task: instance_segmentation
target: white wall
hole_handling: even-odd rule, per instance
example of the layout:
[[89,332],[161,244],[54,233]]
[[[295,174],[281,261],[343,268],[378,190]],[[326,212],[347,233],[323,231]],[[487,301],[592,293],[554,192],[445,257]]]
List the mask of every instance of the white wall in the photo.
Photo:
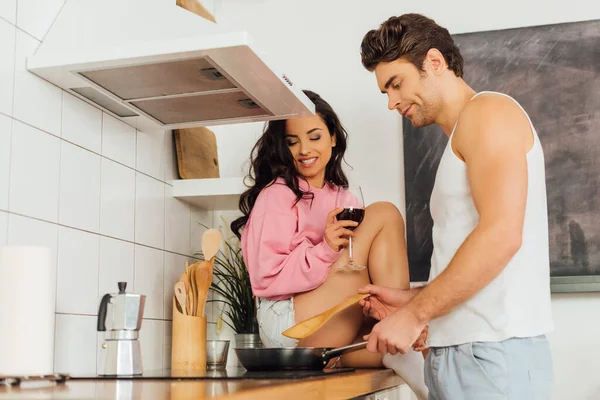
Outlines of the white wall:
[[[247,28],[259,46],[267,50],[281,65],[297,86],[318,91],[339,114],[350,135],[348,161],[356,169],[349,173],[350,179],[364,186],[368,201],[389,200],[404,209],[404,191],[401,121],[398,114],[387,110],[385,97],[378,92],[373,76],[361,67],[359,49],[363,35],[389,17],[407,12],[419,12],[431,17],[454,33],[520,27],[600,18],[600,3],[596,1],[578,0],[567,2],[536,0],[507,0],[500,2],[467,0],[409,3],[390,0],[372,2],[333,0],[252,0],[222,0],[215,3],[215,14],[219,24]],[[553,295],[556,331],[550,335],[556,371],[555,399],[600,399],[600,381],[598,377],[600,350],[595,344],[600,336],[600,294]],[[262,128],[262,123],[244,126],[228,127],[216,127],[222,170],[231,176],[241,173],[242,160],[246,160],[250,147]],[[240,138],[244,142],[238,147]]]
[[145,369],[167,368],[170,364],[171,301],[174,284],[183,270],[187,258],[200,248],[201,228],[197,221],[212,225],[212,213],[196,209],[171,197],[171,180],[177,177],[172,136],[163,132],[151,133],[139,132],[26,71],[24,58],[34,52],[65,0],[0,0],[0,245],[36,244],[49,246],[53,252],[53,262],[57,272],[55,371],[73,373],[94,373],[103,350],[99,349],[96,328],[96,318],[99,300],[104,293],[117,291],[117,281],[128,281],[127,290],[147,295],[141,339]]

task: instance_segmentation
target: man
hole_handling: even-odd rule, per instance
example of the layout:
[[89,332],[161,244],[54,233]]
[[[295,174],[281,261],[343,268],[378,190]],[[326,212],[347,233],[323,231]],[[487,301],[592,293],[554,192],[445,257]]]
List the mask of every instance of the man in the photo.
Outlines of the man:
[[433,221],[433,250],[429,283],[425,288],[402,291],[370,286],[361,291],[374,295],[362,302],[365,312],[381,320],[367,337],[369,351],[395,354],[408,352],[424,327],[429,326],[427,343],[430,349],[425,366],[425,378],[431,399],[549,399],[553,375],[551,354],[545,334],[553,329],[549,283],[549,258],[544,156],[537,134],[526,113],[514,99],[502,94],[490,92],[476,93],[463,79],[463,58],[448,31],[426,17],[414,13],[391,18],[365,35],[361,47],[362,63],[368,71],[374,71],[380,91],[387,95],[389,109],[398,111],[417,128],[437,123],[450,138],[441,159],[430,201],[430,208]]

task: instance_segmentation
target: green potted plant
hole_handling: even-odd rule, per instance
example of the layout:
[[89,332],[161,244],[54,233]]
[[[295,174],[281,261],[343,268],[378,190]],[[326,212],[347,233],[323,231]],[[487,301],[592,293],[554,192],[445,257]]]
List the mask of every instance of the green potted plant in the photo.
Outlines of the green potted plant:
[[[221,308],[217,322],[217,332],[221,331],[223,323],[227,324],[235,333],[236,347],[261,347],[260,337],[258,333],[258,324],[256,316],[257,307],[256,300],[253,295],[249,275],[243,259],[242,252],[239,241],[232,233],[228,231],[229,235],[224,235],[223,246],[214,258],[213,281],[209,289],[215,297],[208,301],[220,304]],[[226,227],[230,226],[223,220]]]

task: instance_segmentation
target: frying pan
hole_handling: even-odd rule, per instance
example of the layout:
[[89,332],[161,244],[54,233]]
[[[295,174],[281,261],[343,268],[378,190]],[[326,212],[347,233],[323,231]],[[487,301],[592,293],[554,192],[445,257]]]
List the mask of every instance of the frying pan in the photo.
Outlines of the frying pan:
[[235,351],[239,360],[243,367],[250,371],[291,370],[319,370],[325,368],[328,361],[345,353],[361,349],[366,347],[367,341],[338,348],[287,347],[285,348],[236,348]]

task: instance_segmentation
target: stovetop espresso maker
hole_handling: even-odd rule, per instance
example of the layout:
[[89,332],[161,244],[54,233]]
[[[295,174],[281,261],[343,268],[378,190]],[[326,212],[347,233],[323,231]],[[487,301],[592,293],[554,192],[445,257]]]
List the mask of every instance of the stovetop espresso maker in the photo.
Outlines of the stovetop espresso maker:
[[97,324],[97,331],[105,331],[105,341],[101,346],[106,352],[105,365],[104,370],[99,372],[99,375],[141,375],[143,371],[140,343],[138,339],[139,331],[141,327],[146,295],[125,292],[127,282],[118,282],[119,292],[115,294],[105,294],[100,303]]

